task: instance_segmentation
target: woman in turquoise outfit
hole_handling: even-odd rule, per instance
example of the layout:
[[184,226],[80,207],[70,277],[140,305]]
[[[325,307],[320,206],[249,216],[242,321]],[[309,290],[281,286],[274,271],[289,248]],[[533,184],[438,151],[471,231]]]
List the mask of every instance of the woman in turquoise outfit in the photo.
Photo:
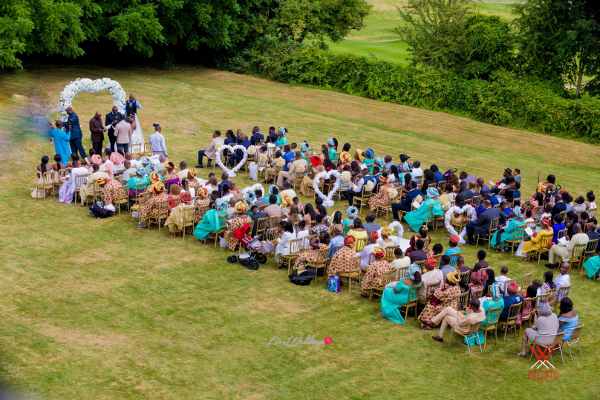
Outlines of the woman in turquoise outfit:
[[62,121],[56,121],[56,129],[50,130],[49,134],[53,139],[55,147],[55,153],[61,155],[63,164],[67,164],[68,161],[71,154],[70,147],[70,142],[71,134],[66,132],[62,129],[63,124]]
[[279,189],[276,184],[272,184],[269,188],[268,193],[262,198],[268,203],[266,204],[270,204],[270,200],[269,200],[271,195],[274,194],[277,196],[277,204],[280,204],[281,202],[281,197],[279,194]]
[[508,216],[509,220],[508,227],[496,230],[492,238],[491,243],[493,247],[502,249],[506,240],[512,240],[514,236],[515,231],[518,226],[524,225],[524,219],[521,210],[520,206],[515,206],[512,212],[509,212]]
[[225,200],[218,201],[216,205],[216,209],[211,209],[206,212],[200,222],[196,227],[193,233],[196,238],[200,239],[195,243],[201,243],[205,239],[207,235],[218,230],[219,224],[219,216],[227,215],[227,211],[225,209],[229,203]]
[[[498,319],[504,308],[504,303],[502,293],[498,282],[494,282],[489,288],[489,292],[492,297],[488,299],[481,304],[485,313],[485,319],[481,322],[481,327],[486,327],[488,322],[488,310],[495,308],[500,308],[498,315]],[[481,328],[478,332],[479,340],[482,345],[485,341],[485,333]],[[471,346],[475,345],[475,338],[471,338],[469,343]],[[462,341],[466,344],[466,338]]]
[[414,232],[418,232],[421,227],[427,221],[429,207],[433,205],[432,214],[434,216],[443,216],[444,214],[443,210],[438,200],[439,194],[436,188],[430,186],[427,190],[427,198],[422,203],[419,208],[406,214],[405,220]]
[[585,261],[584,266],[587,272],[588,278],[593,279],[600,270],[600,256],[594,256]]
[[286,136],[287,131],[286,130],[284,127],[279,127],[278,130],[278,136],[279,136],[275,144],[278,146],[284,145],[288,143]]
[[332,162],[336,162],[337,160],[337,155],[336,157],[338,143],[336,138],[328,138],[327,142],[329,157]]
[[368,168],[370,172],[372,172],[374,164],[374,152],[371,148],[367,148],[363,153],[364,158],[363,162]]
[[347,208],[347,214],[349,218],[343,220],[343,224],[344,228],[349,225],[353,225],[359,211],[357,207],[353,206],[351,206]]
[[407,268],[406,277],[402,280],[397,282],[395,286],[386,288],[383,292],[381,300],[381,312],[377,314],[396,323],[406,323],[399,308],[399,307],[408,303],[408,298],[411,288],[417,285],[421,285],[421,268],[416,264],[412,264]]

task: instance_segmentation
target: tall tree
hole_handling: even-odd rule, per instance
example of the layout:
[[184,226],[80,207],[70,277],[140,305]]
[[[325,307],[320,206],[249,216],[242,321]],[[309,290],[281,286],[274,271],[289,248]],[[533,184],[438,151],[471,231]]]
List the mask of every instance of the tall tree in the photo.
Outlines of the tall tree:
[[408,44],[411,55],[411,64],[416,65],[424,65],[442,69],[453,69],[461,64],[461,55],[465,40],[465,23],[473,11],[473,5],[470,0],[409,0],[405,6],[397,7],[401,18],[406,24],[395,29],[396,33]]
[[598,89],[598,77],[600,70],[600,24],[597,0],[527,0],[522,3],[517,3],[513,5],[517,17],[514,21],[518,31],[519,53],[520,63],[524,72],[552,81],[567,82],[576,86],[576,98],[580,93],[584,76],[593,78],[587,88],[592,92]]

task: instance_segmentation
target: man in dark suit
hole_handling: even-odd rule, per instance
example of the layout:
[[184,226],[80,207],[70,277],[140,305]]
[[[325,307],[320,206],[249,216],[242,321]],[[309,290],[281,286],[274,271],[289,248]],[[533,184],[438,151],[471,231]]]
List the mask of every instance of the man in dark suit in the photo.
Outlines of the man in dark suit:
[[417,189],[417,184],[415,181],[411,181],[409,185],[411,191],[407,195],[405,199],[400,203],[392,203],[392,208],[393,216],[395,220],[399,221],[398,210],[410,212],[411,210],[411,203],[417,196],[421,195],[421,191]]
[[111,113],[108,113],[105,118],[105,126],[112,126],[108,130],[108,136],[111,150],[116,151],[116,137],[114,134],[114,128],[120,120],[120,116],[121,114],[115,105],[112,109]]
[[561,212],[566,211],[567,208],[565,203],[563,202],[562,195],[558,193],[555,197],[555,205],[553,206],[551,214],[553,219],[555,215],[560,213]]
[[258,226],[258,220],[262,218],[266,218],[267,214],[261,211],[259,211],[259,209],[257,205],[252,205],[251,210],[251,211],[253,215],[252,219],[254,222],[251,235],[252,237],[256,235],[256,233]]
[[463,180],[460,184],[459,186],[460,190],[459,194],[463,195],[464,199],[467,200],[472,199],[474,194],[473,193],[471,190],[468,190],[467,185],[467,181]]
[[256,140],[259,139],[260,139],[261,143],[264,139],[264,137],[259,131],[259,127],[257,126],[256,125],[253,129],[253,133],[250,140],[252,144],[255,144]]
[[67,131],[71,134],[70,144],[71,152],[76,154],[78,151],[81,156],[83,161],[87,156],[82,145],[82,132],[80,126],[79,120],[77,115],[71,106],[66,109],[68,116],[66,123],[67,127]]
[[101,118],[101,114],[98,110],[94,116],[89,123],[89,127],[91,134],[91,139],[93,148],[98,155],[102,155],[103,151],[104,129],[102,125]]
[[[233,168],[236,161],[238,162],[242,160],[243,158],[243,154],[242,150],[237,150],[235,154],[230,155],[229,159],[230,167]],[[239,139],[240,140],[239,144],[247,149],[251,146],[251,143],[244,134],[242,134]]]
[[466,226],[467,235],[469,244],[475,245],[474,233],[476,235],[484,236],[489,234],[490,223],[494,218],[499,218],[499,222],[498,225],[506,223],[506,215],[498,208],[492,208],[490,200],[485,200],[483,203],[484,211],[475,222],[469,222]]

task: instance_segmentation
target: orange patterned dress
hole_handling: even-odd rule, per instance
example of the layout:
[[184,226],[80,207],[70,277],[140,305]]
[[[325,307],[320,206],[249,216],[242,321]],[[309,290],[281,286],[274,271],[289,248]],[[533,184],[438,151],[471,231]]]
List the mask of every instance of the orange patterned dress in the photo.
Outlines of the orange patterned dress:
[[118,200],[119,188],[123,186],[116,180],[112,179],[108,179],[106,183],[103,188],[102,201],[104,205],[112,204],[114,201]]
[[228,247],[231,251],[234,251],[239,243],[240,243],[238,239],[232,236],[233,231],[234,232],[245,224],[252,222],[252,219],[246,215],[234,218],[230,223],[224,235],[224,239],[227,243]]
[[[294,269],[298,269],[299,265],[303,263],[316,263],[326,261],[327,259],[323,260],[318,257],[319,253],[318,251],[314,251],[306,251],[300,254],[294,265]],[[319,249],[329,248],[329,244],[323,244],[319,243]],[[326,257],[328,257],[328,253],[327,255]]]
[[364,277],[361,283],[361,290],[364,292],[377,287],[383,286],[385,282],[385,275],[390,269],[389,263],[382,259],[376,261],[369,265]]
[[369,201],[369,205],[372,212],[376,210],[378,206],[390,206],[392,202],[388,195],[388,190],[394,186],[390,185],[388,186],[384,186],[380,187],[379,192],[371,197]]
[[356,252],[351,248],[347,246],[344,246],[335,253],[332,259],[328,268],[327,274],[330,276],[334,275],[338,275],[342,273],[347,273],[351,272],[353,260],[356,256]]
[[157,217],[159,210],[159,203],[162,201],[167,200],[167,195],[163,192],[155,196],[152,196],[144,206],[142,206],[140,213],[140,218],[143,224],[150,218]]
[[417,319],[425,326],[424,322],[429,322],[441,312],[445,308],[448,306],[458,310],[458,297],[461,293],[460,286],[457,284],[453,286],[446,284],[444,286],[439,288],[434,292],[434,296],[438,299],[438,304],[434,306],[431,304],[427,304]]

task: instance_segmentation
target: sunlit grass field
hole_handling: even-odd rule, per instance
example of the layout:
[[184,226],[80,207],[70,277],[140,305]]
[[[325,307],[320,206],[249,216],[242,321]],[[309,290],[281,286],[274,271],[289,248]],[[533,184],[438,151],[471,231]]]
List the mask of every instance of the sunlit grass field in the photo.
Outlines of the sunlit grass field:
[[[560,377],[547,383],[527,379],[533,361],[516,358],[521,342],[514,334],[470,358],[466,348],[455,338],[450,348],[431,340],[432,332],[420,331],[413,315],[403,326],[378,317],[379,302],[360,299],[358,287],[348,296],[347,287],[340,293],[326,292],[323,278],[307,288],[290,284],[286,271],[276,270],[272,258],[255,273],[225,261],[230,252],[171,237],[166,229],[137,230],[137,224],[124,216],[98,220],[81,207],[31,199],[29,189],[35,186],[35,167],[43,155],[54,156],[54,146],[35,131],[35,116],[56,117],[59,94],[64,86],[78,77],[116,79],[130,93],[136,94],[143,107],[139,115],[147,139],[154,122],[162,124],[171,160],[195,165],[197,151],[206,147],[214,130],[241,129],[248,133],[255,124],[265,131],[272,125],[288,127],[290,142],[308,141],[315,150],[331,136],[360,148],[372,147],[377,155],[406,153],[426,167],[435,162],[443,171],[455,167],[497,182],[506,167],[522,169],[524,194],[533,193],[537,171],[555,174],[562,187],[579,196],[591,189],[600,194],[597,146],[490,125],[457,116],[406,107],[323,90],[279,84],[252,77],[199,68],[115,70],[65,66],[61,68],[40,66],[0,75],[0,243],[0,345],[3,379],[10,387],[51,399],[343,398],[527,398],[545,396],[560,398],[597,398],[598,389],[599,324],[597,306],[600,284],[573,272],[571,297],[585,327],[582,336],[583,360],[577,354],[573,364],[567,354],[566,365],[553,358]],[[81,121],[86,149],[91,146],[87,124],[96,109],[107,114],[112,106],[109,93],[78,94],[73,103]],[[496,272],[505,265],[520,284],[522,275],[531,271],[539,279],[545,269],[504,254],[489,253],[488,262]],[[281,340],[308,335],[334,339],[330,345],[266,346],[273,337]],[[462,247],[468,266],[475,264],[476,247]],[[447,247],[446,230],[439,230],[432,238]],[[244,172],[236,180],[241,188],[251,183]],[[346,210],[347,202],[336,203],[334,209]]]
[[[404,26],[396,7],[401,7],[406,3],[402,1],[384,0],[368,0],[373,6],[370,13],[364,20],[364,28],[357,30],[352,30],[349,36],[339,43],[326,42],[330,49],[334,52],[350,54],[356,56],[374,57],[379,60],[395,63],[406,64],[409,56],[407,49],[408,45],[400,39],[399,35],[394,32],[395,28]],[[506,20],[510,20],[514,17],[511,13],[510,4],[487,2],[473,2],[474,11],[486,15],[497,15]]]

